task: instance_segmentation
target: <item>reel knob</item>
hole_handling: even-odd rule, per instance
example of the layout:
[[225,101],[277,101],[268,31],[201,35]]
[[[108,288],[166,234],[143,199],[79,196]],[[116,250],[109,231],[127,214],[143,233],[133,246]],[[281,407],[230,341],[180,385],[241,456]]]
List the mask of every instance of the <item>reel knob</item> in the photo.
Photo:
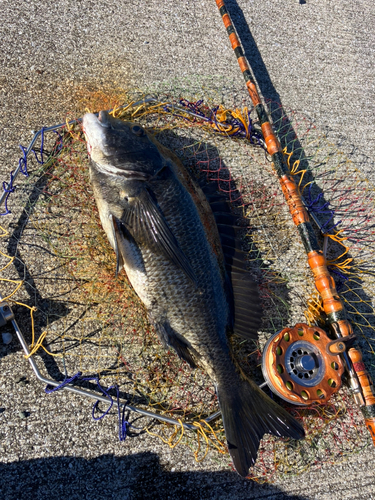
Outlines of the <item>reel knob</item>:
[[263,375],[270,389],[278,396],[289,403],[306,406],[315,402],[320,403],[326,403],[329,399],[341,386],[341,377],[344,371],[344,366],[340,356],[331,352],[327,347],[331,340],[322,328],[310,327],[306,324],[301,323],[292,328],[286,328],[271,337],[264,348],[262,360],[262,369]]

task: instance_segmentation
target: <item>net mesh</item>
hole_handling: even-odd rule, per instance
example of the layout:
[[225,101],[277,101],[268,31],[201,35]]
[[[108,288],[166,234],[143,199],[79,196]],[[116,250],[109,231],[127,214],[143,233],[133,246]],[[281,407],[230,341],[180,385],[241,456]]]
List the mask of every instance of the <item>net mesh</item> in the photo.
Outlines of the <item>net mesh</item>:
[[[117,385],[123,399],[136,406],[154,410],[197,427],[197,433],[183,432],[183,427],[161,424],[151,431],[170,446],[188,445],[198,461],[208,456],[222,465],[231,463],[224,446],[225,438],[220,417],[209,424],[202,421],[218,409],[215,391],[208,377],[199,369],[193,370],[173,353],[163,349],[148,321],[146,313],[123,273],[116,277],[114,254],[101,227],[88,176],[88,161],[81,126],[68,124],[56,134],[45,134],[39,154],[28,158],[28,175],[19,186],[19,196],[10,216],[3,218],[5,250],[3,254],[2,282],[34,355],[42,359],[45,373],[59,382],[79,372],[84,376],[98,376],[103,387]],[[242,247],[247,251],[249,271],[258,282],[264,309],[264,318],[258,344],[233,337],[232,342],[235,356],[242,369],[258,382],[262,381],[260,368],[262,348],[271,334],[305,320],[312,323],[321,319],[322,308],[306,260],[305,254],[262,142],[253,111],[231,102],[219,105],[220,94],[206,91],[204,96],[176,89],[150,97],[140,93],[92,92],[81,101],[82,108],[91,111],[112,108],[115,116],[139,122],[177,155],[188,169],[215,184],[231,203],[233,211],[245,216]],[[368,368],[374,367],[373,252],[374,187],[368,178],[316,128],[309,119],[296,112],[286,112],[274,103],[268,103],[274,125],[286,155],[290,169],[301,189],[306,205],[318,221],[325,235],[316,230],[323,246],[327,242],[327,256],[340,293],[360,341]],[[262,442],[258,460],[250,475],[254,480],[267,481],[296,474],[327,462],[338,462],[370,445],[371,439],[347,390],[343,387],[327,405],[307,408],[287,407],[302,422],[308,434],[304,441],[294,442],[266,436]],[[145,97],[147,103],[134,105]]]

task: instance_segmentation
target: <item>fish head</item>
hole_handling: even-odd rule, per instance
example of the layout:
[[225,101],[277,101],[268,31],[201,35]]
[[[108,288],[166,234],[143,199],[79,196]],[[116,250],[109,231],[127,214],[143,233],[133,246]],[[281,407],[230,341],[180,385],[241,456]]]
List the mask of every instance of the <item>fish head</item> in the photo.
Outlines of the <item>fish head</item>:
[[124,121],[113,117],[106,111],[100,111],[97,115],[90,113],[83,115],[83,130],[86,140],[88,153],[91,163],[102,173],[109,175],[121,176],[125,180],[145,180],[156,174],[163,167],[163,161],[155,144],[151,141],[147,132],[138,123]]

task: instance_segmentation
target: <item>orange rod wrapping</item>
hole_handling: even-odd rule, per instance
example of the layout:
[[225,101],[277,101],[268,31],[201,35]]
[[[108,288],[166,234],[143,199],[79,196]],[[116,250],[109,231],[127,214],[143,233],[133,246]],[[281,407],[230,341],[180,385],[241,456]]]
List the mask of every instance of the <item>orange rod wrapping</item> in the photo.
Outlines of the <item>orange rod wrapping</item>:
[[231,33],[229,36],[229,37],[231,44],[233,50],[241,45],[239,40],[236,34],[235,33]]
[[348,336],[352,334],[353,332],[351,324],[346,320],[340,320],[337,322],[341,333],[342,333],[343,336]]
[[[261,104],[261,101],[257,89],[255,85],[252,81],[246,81],[246,85],[252,102],[254,106]],[[229,36],[229,38],[233,49],[242,46],[236,34],[232,32]],[[242,73],[247,70],[249,70],[249,66],[244,56],[237,59]],[[225,13],[222,17],[225,28],[228,28],[232,23],[231,19],[228,13]],[[219,10],[223,7],[225,7],[225,0],[216,0],[216,4]]]
[[[337,293],[334,280],[328,271],[326,259],[321,252],[313,251],[308,253],[308,261],[314,277],[316,287],[322,298],[323,302],[323,308],[326,314],[343,310],[344,307]],[[345,325],[348,322],[344,321]]]
[[[316,287],[322,297],[323,303],[323,308],[326,314],[343,310],[344,307],[338,295],[335,287],[335,283],[328,270],[325,257],[319,252],[313,252],[308,253],[308,261],[313,273]],[[348,354],[359,381],[364,399],[367,406],[375,405],[375,397],[373,390],[371,379],[362,360],[362,354],[357,348],[350,348]],[[346,320],[338,320],[338,324],[340,332],[344,337],[352,334],[352,325]],[[375,419],[367,419],[366,424],[371,434],[375,445]]]
[[238,58],[238,63],[242,72],[243,72],[250,69],[249,68],[245,57],[243,56]]
[[307,212],[303,204],[298,188],[293,179],[291,179],[289,175],[285,175],[280,178],[280,182],[283,193],[289,207],[290,212],[292,216],[294,222],[297,227],[300,224],[309,222],[309,217]]
[[253,82],[249,81],[247,81],[246,84],[250,97],[254,106],[256,106],[259,104],[261,104],[261,101],[255,85]]
[[267,150],[270,155],[272,155],[277,152],[280,151],[280,146],[279,142],[274,133],[271,124],[268,122],[266,122],[261,125],[263,135],[267,146]]
[[358,349],[352,348],[348,350],[348,354],[352,362],[353,367],[360,382],[362,392],[366,402],[366,406],[375,405],[375,396],[373,393],[372,381],[368,373],[362,360],[362,353]]
[[225,28],[227,28],[232,25],[231,19],[230,18],[228,14],[224,14],[222,17],[223,22],[225,26]]

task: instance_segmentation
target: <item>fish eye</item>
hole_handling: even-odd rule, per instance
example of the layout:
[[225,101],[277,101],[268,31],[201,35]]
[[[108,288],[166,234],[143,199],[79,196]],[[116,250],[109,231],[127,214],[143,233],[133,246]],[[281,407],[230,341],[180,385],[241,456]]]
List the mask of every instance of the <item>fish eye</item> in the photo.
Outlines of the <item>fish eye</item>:
[[144,135],[145,132],[144,132],[143,128],[138,125],[136,125],[132,127],[132,132],[136,135],[140,137]]

